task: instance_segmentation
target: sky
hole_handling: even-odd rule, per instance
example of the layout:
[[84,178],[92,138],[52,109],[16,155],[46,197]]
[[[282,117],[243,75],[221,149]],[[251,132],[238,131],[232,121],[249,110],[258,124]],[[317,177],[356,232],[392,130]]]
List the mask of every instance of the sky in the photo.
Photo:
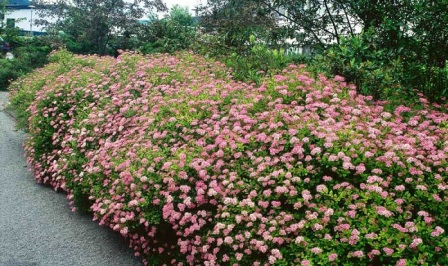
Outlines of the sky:
[[[161,0],[168,6],[166,7],[170,8],[176,4],[177,4],[183,7],[188,7],[190,11],[190,13],[193,13],[193,10],[195,7],[196,6],[201,3],[201,2],[205,4],[208,1],[206,0]],[[46,0],[49,2],[55,1],[53,0]]]
[[[177,4],[183,7],[187,6],[192,14],[193,14],[193,10],[191,10],[201,2],[201,0],[161,0],[168,6],[166,7],[170,8],[174,5]],[[206,3],[206,0],[202,0],[203,3]]]

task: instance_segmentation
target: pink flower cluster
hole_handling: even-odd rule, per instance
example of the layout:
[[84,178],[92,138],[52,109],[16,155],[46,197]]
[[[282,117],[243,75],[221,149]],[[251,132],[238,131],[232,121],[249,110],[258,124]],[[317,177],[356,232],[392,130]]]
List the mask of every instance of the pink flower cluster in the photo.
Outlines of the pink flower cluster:
[[[432,109],[413,111],[401,106],[396,112],[387,112],[382,104],[371,102],[371,97],[358,95],[353,86],[345,83],[342,78],[328,79],[322,76],[313,77],[301,66],[292,66],[258,86],[233,81],[223,65],[192,54],[142,56],[126,52],[115,59],[106,57],[98,58],[93,66],[78,66],[38,90],[30,109],[30,138],[26,146],[27,154],[38,181],[67,191],[72,203],[85,202],[93,213],[94,219],[127,237],[136,255],[141,255],[144,264],[163,265],[268,265],[276,263],[294,265],[313,265],[317,263],[332,265],[354,263],[366,265],[380,261],[386,265],[402,265],[417,258],[430,265],[447,262],[446,230],[447,226],[448,114]],[[415,250],[423,246],[433,250],[432,256],[420,256]],[[402,116],[404,109],[411,117]]]

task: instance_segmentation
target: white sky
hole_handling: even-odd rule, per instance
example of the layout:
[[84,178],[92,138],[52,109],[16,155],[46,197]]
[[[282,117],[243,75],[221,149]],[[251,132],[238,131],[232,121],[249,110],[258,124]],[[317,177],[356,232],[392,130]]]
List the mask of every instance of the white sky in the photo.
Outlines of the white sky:
[[[196,6],[201,3],[201,0],[161,0],[168,6],[166,7],[170,8],[174,5],[177,4],[183,7],[188,7],[191,13],[194,15],[192,9]],[[206,3],[206,0],[202,0],[202,2]]]
[[[162,0],[167,6],[170,9],[173,5],[177,4],[183,7],[188,7],[190,11],[190,13],[194,13],[192,9],[196,7],[198,4],[202,3],[206,4],[207,0]],[[46,0],[49,2],[55,1],[53,0]]]
[[[9,14],[7,18],[14,18],[16,19],[25,18],[24,20],[16,22],[16,26],[27,30],[31,29],[30,24],[30,11],[28,8],[23,10],[17,10]],[[183,7],[188,7],[190,14],[195,15],[193,9],[198,5],[202,3],[206,4],[207,0],[161,0],[166,4],[169,9],[176,4],[177,4]],[[36,31],[41,31],[42,27],[37,25],[33,25],[32,29]],[[35,20],[38,16],[35,12],[33,16]],[[164,13],[160,14],[159,13],[159,17],[163,17]],[[55,0],[47,0],[50,2]]]

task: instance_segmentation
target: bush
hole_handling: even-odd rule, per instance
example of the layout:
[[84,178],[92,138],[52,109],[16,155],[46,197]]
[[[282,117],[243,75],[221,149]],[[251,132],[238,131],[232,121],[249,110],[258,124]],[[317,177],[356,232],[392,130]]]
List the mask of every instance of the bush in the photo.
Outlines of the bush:
[[247,55],[239,55],[233,52],[230,56],[222,57],[222,61],[225,62],[226,66],[232,69],[232,75],[235,79],[247,82],[254,82],[258,84],[261,82],[262,78],[269,74],[275,74],[281,72],[291,61],[290,57],[285,52],[283,49],[268,49],[264,44],[254,44]]
[[[265,78],[260,87],[231,80],[227,69],[221,64],[187,53],[175,55],[155,55],[147,57],[136,54],[122,54],[118,58],[74,57],[78,60],[91,60],[95,64],[84,67],[75,66],[69,71],[49,81],[39,90],[30,106],[30,138],[26,145],[27,155],[38,181],[67,191],[69,199],[79,207],[93,212],[94,219],[129,238],[136,255],[142,255],[144,264],[209,265],[259,265],[263,264],[290,265],[444,265],[448,263],[447,218],[448,200],[446,179],[448,167],[448,115],[428,107],[420,111],[401,106],[390,113],[385,111],[382,105],[356,93],[355,88],[338,77],[328,79],[320,76],[314,80],[302,66],[291,65],[280,74]],[[30,80],[24,79],[18,91],[27,91]]]
[[444,67],[437,66],[422,62],[417,58],[414,60],[410,60],[405,66],[403,81],[402,83],[416,89],[428,98],[432,102],[445,103],[448,97],[448,66],[446,63]]
[[[17,62],[8,60],[6,59],[0,59],[0,90],[6,90],[6,89],[9,85],[11,80],[17,79],[19,76],[23,74],[22,70],[20,66]],[[27,72],[26,69],[25,72]]]
[[39,39],[35,38],[36,39],[27,40],[17,37],[15,40],[13,47],[14,47],[13,52],[15,58],[11,60],[0,59],[0,90],[6,90],[12,81],[16,79],[21,76],[30,72],[34,69],[41,67],[47,63],[47,56],[50,52],[50,47],[45,43]]
[[209,57],[227,56],[231,54],[237,50],[231,47],[227,47],[225,44],[225,37],[220,35],[206,34],[199,34],[192,44],[192,50],[196,53],[208,58]]
[[405,92],[401,85],[403,69],[400,60],[395,58],[396,55],[388,50],[379,48],[378,40],[373,32],[368,31],[357,36],[342,40],[341,44],[332,47],[322,55],[318,56],[315,61],[315,66],[319,70],[332,75],[340,75],[345,77],[347,81],[355,84],[358,92],[367,95],[371,95],[376,99],[389,99],[397,94],[402,97]]
[[[76,56],[63,49],[64,50],[55,51],[50,54],[48,58],[49,64],[45,66],[45,68],[35,70],[34,72],[28,74],[25,78],[17,80],[11,83],[9,90],[11,95],[9,108],[14,114],[17,120],[17,128],[27,131],[28,129],[28,121],[31,115],[29,107],[35,98],[36,92],[41,90],[48,84],[55,81],[59,77],[76,67],[81,68],[95,65],[95,57],[84,57]],[[18,61],[8,61],[8,63],[14,64]]]
[[411,40],[405,39],[398,48],[385,46],[375,32],[369,30],[358,35],[345,39],[339,44],[333,46],[321,55],[316,56],[312,63],[315,72],[323,72],[329,75],[340,75],[345,77],[347,81],[355,84],[359,93],[366,95],[371,95],[378,100],[387,100],[397,105],[404,104],[411,105],[418,101],[418,93],[421,93],[432,102],[445,103],[448,95],[448,69],[446,65],[441,67],[429,62],[425,52],[419,53],[422,48]]
[[197,37],[196,26],[187,26],[178,24],[177,22],[165,19],[154,23],[153,27],[159,27],[158,37],[156,35],[157,41],[144,44],[140,50],[144,53],[148,54],[153,53],[173,53],[178,51],[187,50],[191,47],[193,40]]
[[180,7],[179,5],[175,5],[163,19],[150,18],[151,22],[143,28],[146,34],[142,34],[142,39],[148,39],[140,48],[140,51],[146,54],[157,53],[172,53],[190,49],[198,36],[197,22],[189,12],[188,8]]
[[310,61],[308,57],[297,54],[287,54],[284,49],[280,48],[279,49],[269,48],[265,43],[256,42],[255,36],[251,35],[249,44],[247,46],[247,51],[239,52],[228,47],[220,47],[221,39],[219,36],[205,36],[200,40],[198,40],[195,46],[195,51],[206,56],[210,56],[215,58],[220,61],[225,63],[227,67],[231,69],[232,75],[234,79],[250,83],[255,82],[256,84],[260,84],[264,77],[280,73],[286,66],[292,63],[304,63]]

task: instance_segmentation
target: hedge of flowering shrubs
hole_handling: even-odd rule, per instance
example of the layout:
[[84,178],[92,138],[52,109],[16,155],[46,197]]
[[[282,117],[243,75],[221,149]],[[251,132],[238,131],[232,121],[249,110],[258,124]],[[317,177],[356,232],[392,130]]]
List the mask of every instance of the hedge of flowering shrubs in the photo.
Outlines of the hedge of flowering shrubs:
[[303,66],[290,66],[279,75],[268,77],[258,86],[233,81],[224,65],[192,54],[142,56],[124,52],[118,58],[73,56],[67,61],[90,62],[86,64],[73,64],[70,70],[58,75],[53,74],[56,63],[40,70],[39,77],[49,77],[40,88],[28,91],[34,98],[31,103],[17,100],[35,84],[37,77],[31,76],[14,85],[12,100],[18,105],[29,105],[29,138],[26,144],[26,153],[38,181],[66,191],[74,207],[92,212],[95,220],[127,237],[136,255],[140,255],[144,264],[157,265],[448,265],[448,181],[448,115],[438,110],[448,106],[428,106],[423,110],[414,110],[401,105],[392,112],[386,112],[382,104],[360,95],[340,77],[329,79],[322,76],[312,77]]

